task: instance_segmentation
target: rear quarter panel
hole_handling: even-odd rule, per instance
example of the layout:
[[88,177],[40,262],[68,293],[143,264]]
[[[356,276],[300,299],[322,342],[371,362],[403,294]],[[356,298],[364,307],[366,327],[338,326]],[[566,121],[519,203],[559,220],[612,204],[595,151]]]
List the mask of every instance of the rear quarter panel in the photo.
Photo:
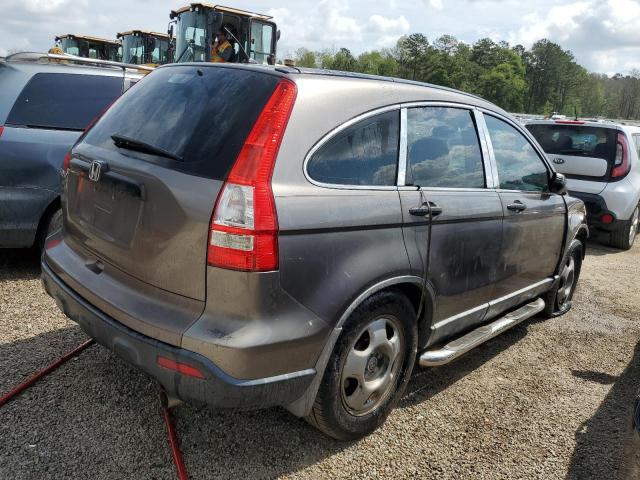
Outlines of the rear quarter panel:
[[65,155],[81,132],[61,131],[12,127],[5,127],[0,142],[0,246],[24,247],[32,245],[41,218],[46,209],[60,194],[61,180],[60,174]]

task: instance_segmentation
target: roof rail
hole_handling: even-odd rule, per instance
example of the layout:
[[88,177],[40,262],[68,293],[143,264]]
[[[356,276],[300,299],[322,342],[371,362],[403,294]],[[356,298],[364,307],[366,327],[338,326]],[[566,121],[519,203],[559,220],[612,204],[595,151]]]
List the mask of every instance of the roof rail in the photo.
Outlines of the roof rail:
[[132,69],[150,72],[155,68],[142,65],[130,64],[121,62],[106,60],[86,58],[67,54],[57,54],[30,52],[20,52],[8,56],[3,60],[8,61],[25,61],[38,62],[43,59],[54,60],[59,60],[88,65],[115,67],[122,68],[123,70]]

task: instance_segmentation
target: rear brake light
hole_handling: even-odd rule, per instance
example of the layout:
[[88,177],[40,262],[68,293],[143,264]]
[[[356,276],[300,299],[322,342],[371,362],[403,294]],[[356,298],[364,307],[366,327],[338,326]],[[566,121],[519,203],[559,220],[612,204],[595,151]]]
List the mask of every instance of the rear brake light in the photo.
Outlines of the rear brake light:
[[69,150],[65,156],[63,162],[63,168],[65,171],[68,170],[70,164],[71,158],[71,153]]
[[190,365],[172,360],[166,357],[158,356],[157,359],[157,364],[162,367],[167,369],[172,370],[187,376],[203,379],[205,378],[204,374],[196,368]]
[[1,126],[0,124],[0,138],[2,135],[4,130],[4,126]]
[[623,133],[618,133],[617,138],[616,151],[616,155],[611,173],[611,178],[621,178],[627,175],[630,171],[630,167],[629,146],[626,137]]
[[294,83],[282,78],[265,106],[248,136],[219,194],[211,221],[207,257],[207,264],[223,268],[246,271],[269,271],[278,269],[278,226],[275,205],[271,185],[271,179],[276,158],[297,94],[297,89]]

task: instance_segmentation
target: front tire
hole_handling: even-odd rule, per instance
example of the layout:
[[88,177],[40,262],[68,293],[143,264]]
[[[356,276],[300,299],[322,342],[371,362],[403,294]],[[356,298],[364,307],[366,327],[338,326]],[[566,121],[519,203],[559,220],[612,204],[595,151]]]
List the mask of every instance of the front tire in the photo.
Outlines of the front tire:
[[374,295],[362,303],[349,317],[337,342],[324,374],[312,411],[306,420],[325,434],[338,440],[355,440],[369,434],[382,425],[402,394],[410,377],[415,361],[417,346],[417,327],[416,316],[413,306],[402,293],[391,291],[385,291]]
[[575,292],[581,269],[582,257],[582,244],[575,242],[570,248],[564,259],[560,272],[560,279],[558,285],[547,293],[544,298],[545,302],[545,308],[544,313],[547,318],[557,317],[566,313],[570,310],[573,296]]
[[637,236],[639,228],[639,207],[636,207],[629,221],[624,223],[621,228],[617,229],[611,233],[610,242],[611,245],[617,248],[625,250],[629,250],[633,245]]

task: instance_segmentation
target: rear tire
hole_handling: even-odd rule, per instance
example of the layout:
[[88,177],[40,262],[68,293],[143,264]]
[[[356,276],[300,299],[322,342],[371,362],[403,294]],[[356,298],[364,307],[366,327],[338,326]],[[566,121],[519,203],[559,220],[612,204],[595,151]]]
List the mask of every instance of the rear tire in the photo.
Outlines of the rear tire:
[[569,311],[571,307],[571,302],[578,282],[581,269],[583,247],[581,243],[575,242],[570,248],[564,259],[560,272],[560,279],[558,285],[544,295],[545,305],[544,315],[548,318],[551,318],[563,315]]
[[417,327],[416,314],[412,305],[402,293],[391,291],[386,291],[375,294],[364,302],[349,316],[328,363],[311,412],[306,420],[325,434],[338,440],[355,440],[371,433],[384,423],[388,415],[400,398],[408,382],[415,362],[417,346]]
[[611,232],[610,243],[613,247],[625,250],[629,250],[633,245],[638,233],[639,221],[639,209],[637,206],[628,222],[627,220],[619,229],[617,229]]
[[41,228],[39,232],[37,244],[38,250],[43,252],[46,238],[57,231],[62,228],[62,212],[61,208],[57,208],[50,213],[47,218],[44,219]]

